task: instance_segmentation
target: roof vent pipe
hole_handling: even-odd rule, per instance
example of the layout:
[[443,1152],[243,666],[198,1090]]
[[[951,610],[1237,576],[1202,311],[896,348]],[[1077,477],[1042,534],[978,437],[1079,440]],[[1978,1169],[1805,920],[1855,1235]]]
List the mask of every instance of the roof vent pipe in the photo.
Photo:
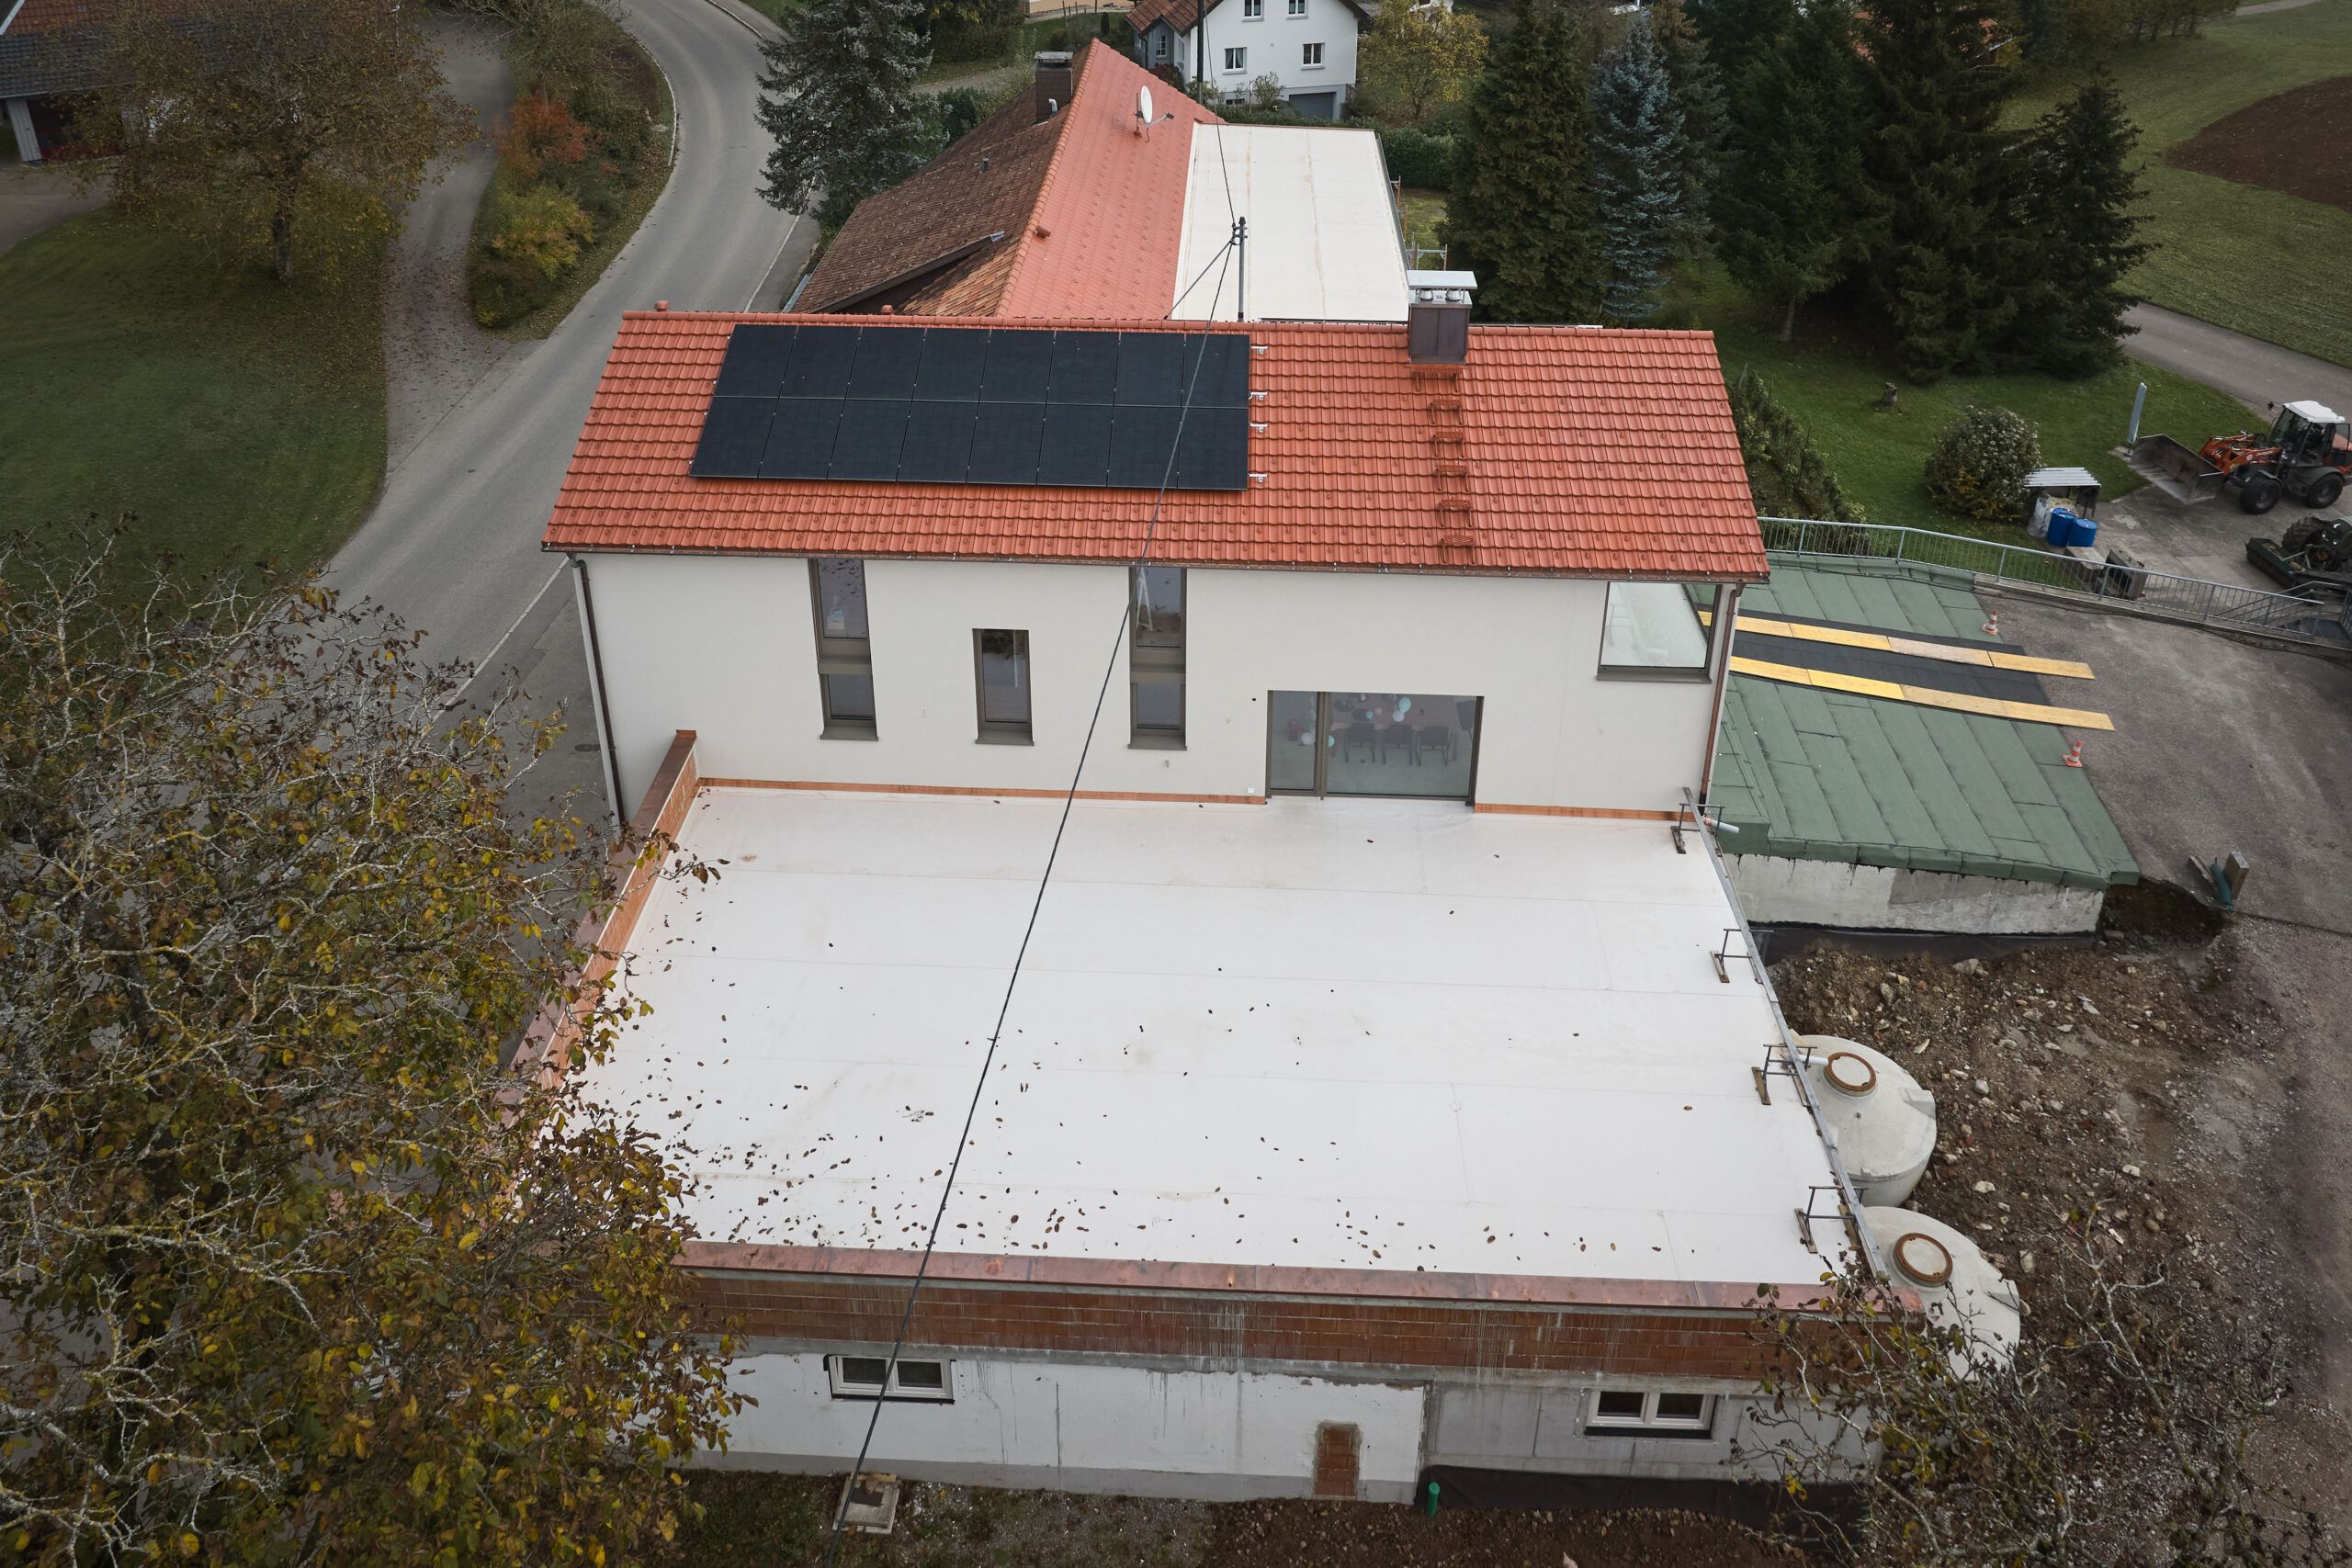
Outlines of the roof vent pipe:
[[1475,275],[1467,271],[1408,270],[1408,344],[1409,358],[1414,363],[1461,365],[1466,362],[1471,300],[1476,288]]
[[1060,107],[1070,99],[1074,89],[1073,55],[1068,51],[1046,51],[1035,54],[1035,122],[1041,123],[1057,114]]

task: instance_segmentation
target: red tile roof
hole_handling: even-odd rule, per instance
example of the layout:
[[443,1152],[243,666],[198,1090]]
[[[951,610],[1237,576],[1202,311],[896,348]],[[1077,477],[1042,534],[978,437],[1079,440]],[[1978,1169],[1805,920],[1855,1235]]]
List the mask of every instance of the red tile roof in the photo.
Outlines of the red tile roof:
[[[1466,367],[1410,363],[1402,325],[1227,323],[1210,330],[1250,334],[1254,420],[1248,468],[1265,477],[1239,491],[1170,491],[1152,551],[1170,564],[1759,580],[1767,570],[1759,530],[1711,333],[1507,326],[1474,327]],[[550,550],[733,552],[1103,561],[1131,558],[1140,547],[1155,496],[1140,490],[695,479],[687,471],[734,323],[828,320],[888,332],[926,324],[903,318],[629,312],[625,318],[543,541]],[[1089,324],[1167,331],[1163,321]],[[1051,329],[1051,320],[988,323]]]
[[[1166,313],[1174,297],[1193,125],[1224,123],[1212,110],[1168,86],[1099,39],[1080,58],[1070,102],[1041,122],[1032,95],[1023,95],[904,184],[863,201],[824,254],[802,298],[812,310],[888,301],[898,313],[1098,318],[1157,317]],[[1156,112],[1175,117],[1143,132],[1137,118],[1137,88],[1153,87]]]

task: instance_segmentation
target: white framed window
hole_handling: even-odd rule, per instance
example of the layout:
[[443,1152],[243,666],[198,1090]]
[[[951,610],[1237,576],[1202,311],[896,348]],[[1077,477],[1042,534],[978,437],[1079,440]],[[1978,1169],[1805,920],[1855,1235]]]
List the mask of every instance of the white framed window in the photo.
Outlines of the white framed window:
[[1169,62],[1170,52],[1170,39],[1169,34],[1163,31],[1155,33],[1153,39],[1153,55],[1155,63],[1163,64]]
[[885,1356],[832,1355],[825,1359],[832,1396],[837,1399],[882,1399],[949,1403],[954,1400],[949,1361],[900,1358],[893,1367]]
[[1224,69],[1227,72],[1239,72],[1246,69],[1247,48],[1227,47],[1224,51]]
[[1264,0],[1243,0],[1243,19],[1261,19],[1264,14]]
[[1306,0],[1287,0],[1286,15],[1293,18],[1302,18],[1307,15]]
[[1669,582],[1618,581],[1608,584],[1600,664],[1602,675],[1673,679],[1704,679],[1710,671],[1712,618],[1702,619],[1701,599],[1713,600],[1713,585],[1697,585],[1702,592],[1693,593],[1692,585]]
[[1306,43],[1302,46],[1302,66],[1319,69],[1323,64],[1324,44],[1318,41]]
[[1594,1393],[1586,1428],[1589,1436],[1634,1435],[1701,1438],[1712,1436],[1714,1396],[1701,1393],[1603,1388]]

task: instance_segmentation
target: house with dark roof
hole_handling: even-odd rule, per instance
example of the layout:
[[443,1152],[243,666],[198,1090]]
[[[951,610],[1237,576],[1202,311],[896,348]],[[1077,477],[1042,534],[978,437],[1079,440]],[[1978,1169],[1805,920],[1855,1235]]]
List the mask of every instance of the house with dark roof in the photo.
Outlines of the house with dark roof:
[[75,97],[109,84],[113,49],[111,34],[119,6],[114,0],[0,0],[0,104],[4,104],[19,158],[33,164],[70,145]]
[[[738,1328],[728,1464],[834,1473],[863,1450],[876,1470],[944,1481],[1197,1496],[1511,1497],[1566,1503],[1612,1486],[1769,1486],[1774,1441],[1750,1329],[1758,1285],[1806,1311],[1826,1270],[1875,1265],[1877,1241],[1796,1060],[1696,804],[1705,797],[1738,597],[1767,562],[1713,340],[1708,333],[1470,324],[1466,276],[1420,275],[1404,321],[1362,322],[635,311],[626,316],[543,539],[574,580],[611,796],[721,874],[709,884],[641,866],[594,942],[639,1016],[584,1071],[589,1094],[666,1138],[693,1174],[682,1268],[705,1321]],[[563,1057],[572,1043],[551,1019],[522,1059]]]
[[1216,101],[1238,102],[1254,96],[1266,80],[1292,108],[1309,118],[1336,119],[1344,116],[1357,79],[1357,43],[1378,9],[1380,0],[1137,0],[1127,16],[1136,34],[1136,61]]

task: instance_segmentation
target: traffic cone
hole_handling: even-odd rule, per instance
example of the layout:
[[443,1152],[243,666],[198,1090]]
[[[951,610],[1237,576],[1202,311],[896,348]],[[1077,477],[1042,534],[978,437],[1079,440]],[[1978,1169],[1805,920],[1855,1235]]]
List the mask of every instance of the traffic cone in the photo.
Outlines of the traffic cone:
[[1984,635],[1998,639],[1999,634],[1997,620],[1997,611],[1988,612],[1988,617],[1981,629]]
[[2072,744],[2063,758],[2064,766],[2079,769],[2085,767],[2081,756],[2083,743],[2078,740]]

